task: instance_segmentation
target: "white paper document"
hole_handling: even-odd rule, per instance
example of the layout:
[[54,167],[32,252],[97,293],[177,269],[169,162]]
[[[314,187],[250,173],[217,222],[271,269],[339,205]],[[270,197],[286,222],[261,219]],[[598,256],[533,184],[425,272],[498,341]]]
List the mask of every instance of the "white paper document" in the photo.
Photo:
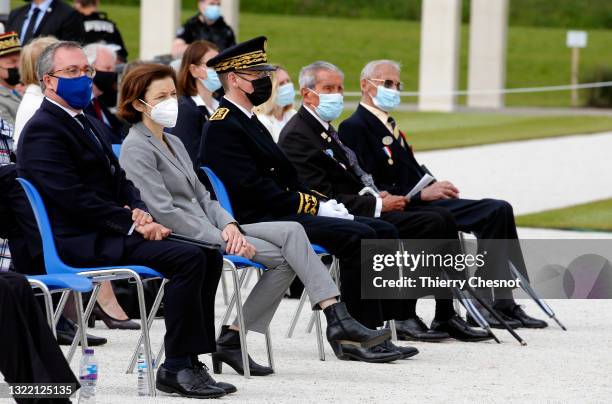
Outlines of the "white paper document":
[[413,188],[406,196],[407,198],[411,198],[430,184],[431,182],[435,180],[435,178],[429,174],[425,174]]

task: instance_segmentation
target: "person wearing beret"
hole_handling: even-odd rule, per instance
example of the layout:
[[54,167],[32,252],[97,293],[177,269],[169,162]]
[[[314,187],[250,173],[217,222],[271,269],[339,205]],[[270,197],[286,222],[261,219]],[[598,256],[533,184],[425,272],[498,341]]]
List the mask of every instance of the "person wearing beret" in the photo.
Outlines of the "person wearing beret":
[[[272,84],[269,73],[275,68],[268,64],[265,50],[266,37],[258,37],[229,48],[207,62],[207,66],[212,67],[217,71],[225,91],[225,95],[216,111],[206,124],[198,157],[198,164],[210,167],[225,184],[231,200],[235,218],[242,224],[266,221],[296,221],[302,225],[311,243],[321,245],[338,258],[340,263],[340,286],[341,298],[352,317],[365,326],[372,329],[383,325],[385,320],[395,318],[404,307],[390,300],[367,300],[361,298],[360,247],[362,239],[397,239],[398,235],[396,229],[388,223],[364,217],[352,217],[342,204],[305,186],[299,182],[295,169],[278,147],[267,130],[252,112],[252,107],[263,104],[270,96]],[[415,348],[394,346],[389,339],[375,346],[333,343],[328,333],[328,338],[337,357],[375,362],[384,362],[411,354]]]
[[14,126],[18,108],[22,98],[20,93],[16,89],[20,82],[19,65],[21,46],[18,35],[14,32],[8,32],[0,35],[0,116],[9,123]]
[[[281,132],[278,144],[295,167],[302,182],[344,203],[351,214],[375,218],[395,226],[401,239],[457,239],[457,231],[451,215],[443,209],[434,207],[406,209],[410,204],[407,197],[395,195],[378,188],[370,175],[363,170],[355,154],[340,141],[331,121],[337,119],[343,108],[343,73],[330,62],[318,61],[302,68],[299,77],[300,89],[304,104]],[[479,341],[491,338],[486,331],[471,328],[454,310],[451,289],[441,289],[436,295],[436,307],[434,319],[430,328],[416,315],[416,299],[405,299],[406,312],[403,317],[394,318],[399,338],[426,341],[438,341],[449,336],[464,341]],[[442,253],[451,253],[451,246]]]
[[[389,60],[376,60],[367,64],[362,71],[360,84],[362,95],[360,104],[355,112],[339,125],[339,136],[342,142],[354,151],[362,164],[363,169],[372,174],[374,181],[383,189],[395,194],[404,195],[410,191],[426,173],[425,169],[417,162],[407,136],[398,127],[390,112],[399,104],[401,87],[400,76],[400,64]],[[488,239],[518,240],[512,207],[507,201],[492,199],[473,200],[460,198],[458,188],[448,181],[435,181],[411,198],[410,204],[446,210],[453,218],[459,231],[474,233],[480,241],[479,248],[483,248]],[[512,291],[497,288],[495,292],[494,308],[513,327],[542,328],[547,326],[546,322],[529,316],[524,311],[513,299]],[[494,271],[483,271],[498,278],[510,277],[509,260],[527,277],[525,265],[518,243],[510,241],[507,248],[487,248],[491,262],[497,262]],[[493,327],[501,327],[497,320],[488,313],[483,313]],[[470,324],[476,324],[469,316]]]
[[25,5],[15,9],[10,12],[6,26],[7,31],[16,31],[23,46],[32,39],[41,36],[53,36],[61,40],[70,40],[78,42],[82,42],[84,38],[84,29],[82,16],[72,7],[61,0],[31,0]]

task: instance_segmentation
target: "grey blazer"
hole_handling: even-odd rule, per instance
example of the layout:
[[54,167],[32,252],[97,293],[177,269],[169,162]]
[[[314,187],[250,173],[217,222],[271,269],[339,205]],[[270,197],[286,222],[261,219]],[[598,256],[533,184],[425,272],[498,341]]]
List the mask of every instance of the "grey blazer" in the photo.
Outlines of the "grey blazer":
[[164,133],[165,140],[175,154],[173,155],[141,122],[132,126],[121,147],[120,162],[128,177],[140,191],[142,199],[157,222],[169,228],[175,233],[218,244],[225,248],[225,244],[221,236],[221,230],[228,224],[236,221],[218,202],[210,198],[210,194],[198,178],[193,168],[192,162],[181,140],[173,135]]

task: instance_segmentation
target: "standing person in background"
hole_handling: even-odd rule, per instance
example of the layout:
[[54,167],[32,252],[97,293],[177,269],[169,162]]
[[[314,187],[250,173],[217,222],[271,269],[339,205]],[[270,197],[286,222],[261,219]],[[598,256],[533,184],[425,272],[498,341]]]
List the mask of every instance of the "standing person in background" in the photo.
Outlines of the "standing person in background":
[[214,43],[221,51],[236,44],[235,35],[231,27],[226,23],[221,15],[221,0],[198,0],[198,5],[199,13],[188,20],[185,23],[177,32],[177,36],[172,45],[172,54],[174,58],[179,58],[184,52],[189,44],[197,40],[206,40]]
[[272,80],[273,82],[272,95],[268,101],[260,106],[256,107],[253,111],[257,116],[260,121],[268,130],[276,143],[278,140],[280,133],[286,124],[296,113],[294,106],[295,94],[295,89],[292,81],[287,71],[281,65],[276,65],[276,70],[273,74]]
[[22,97],[20,93],[15,88],[20,82],[19,68],[18,70],[21,47],[18,35],[14,32],[8,32],[0,35],[0,116],[14,127],[18,107]]
[[84,47],[84,51],[90,64],[96,69],[96,74],[94,78],[93,95],[92,102],[84,109],[85,113],[96,118],[105,124],[109,130],[106,134],[110,143],[115,144],[121,143],[127,134],[127,125],[113,114],[109,108],[115,107],[117,103],[117,98],[118,76],[115,70],[116,68],[117,56],[113,48],[108,45],[102,44],[91,44]]
[[36,73],[36,62],[39,56],[46,47],[58,41],[53,37],[40,37],[33,40],[27,45],[23,47],[21,54],[19,66],[21,81],[25,87],[25,91],[17,112],[15,120],[14,145],[16,147],[22,130],[25,125],[39,107],[44,97]]
[[69,40],[81,42],[84,37],[83,21],[81,15],[69,5],[60,0],[31,0],[28,4],[10,11],[6,27],[6,31],[14,31],[18,33],[20,41],[24,45],[34,38],[41,36],[53,36],[61,40]]
[[179,106],[177,123],[172,133],[180,138],[188,152],[191,160],[195,163],[199,149],[204,125],[217,108],[220,103],[214,98],[213,93],[222,87],[217,74],[214,69],[206,66],[207,61],[219,54],[217,46],[210,42],[199,40],[189,45],[183,56],[177,80],[177,89],[179,96]]
[[83,16],[84,30],[84,44],[100,43],[104,43],[111,47],[116,52],[119,62],[126,63],[128,54],[121,34],[115,22],[109,20],[106,13],[98,10],[100,0],[75,0],[74,5],[75,9]]

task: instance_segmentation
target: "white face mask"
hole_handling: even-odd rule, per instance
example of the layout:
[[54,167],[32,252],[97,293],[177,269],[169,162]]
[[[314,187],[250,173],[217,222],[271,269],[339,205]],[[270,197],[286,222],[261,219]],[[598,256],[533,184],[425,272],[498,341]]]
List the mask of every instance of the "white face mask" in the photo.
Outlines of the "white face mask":
[[152,108],[151,110],[150,117],[154,122],[166,128],[171,128],[175,127],[177,119],[178,113],[178,101],[174,98],[169,98],[161,102],[160,102],[154,106],[150,105],[143,100],[139,100],[146,105]]

